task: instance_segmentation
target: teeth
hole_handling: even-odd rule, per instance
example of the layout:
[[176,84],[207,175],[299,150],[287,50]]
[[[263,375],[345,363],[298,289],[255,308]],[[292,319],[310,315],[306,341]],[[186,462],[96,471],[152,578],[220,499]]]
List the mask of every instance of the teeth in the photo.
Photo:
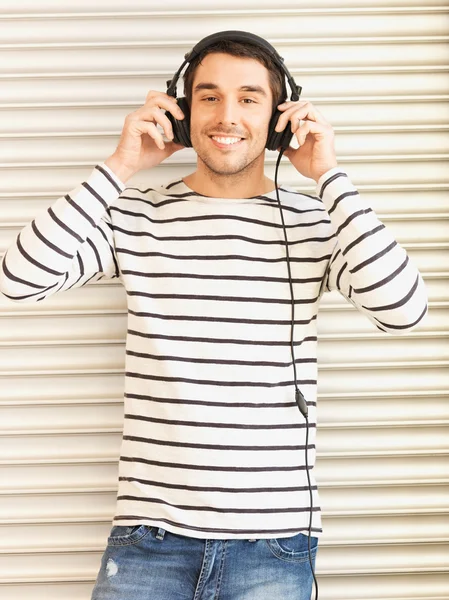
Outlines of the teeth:
[[239,142],[241,139],[242,138],[224,137],[219,137],[213,136],[212,135],[213,139],[222,144],[233,144]]

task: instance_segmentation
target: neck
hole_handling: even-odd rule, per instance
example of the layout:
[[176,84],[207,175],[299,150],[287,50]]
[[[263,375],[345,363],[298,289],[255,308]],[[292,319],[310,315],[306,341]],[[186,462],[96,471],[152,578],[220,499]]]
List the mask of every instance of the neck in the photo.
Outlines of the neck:
[[183,178],[185,184],[199,194],[206,196],[220,198],[248,198],[269,193],[275,190],[275,186],[274,182],[264,175],[263,167],[250,174],[245,170],[235,174],[219,174],[207,168],[204,164],[198,164],[197,170]]

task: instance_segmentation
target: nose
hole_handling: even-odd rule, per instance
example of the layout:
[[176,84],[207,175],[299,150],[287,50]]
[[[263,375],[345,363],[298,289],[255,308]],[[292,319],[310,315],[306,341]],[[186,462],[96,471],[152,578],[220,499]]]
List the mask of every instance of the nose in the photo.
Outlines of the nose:
[[235,100],[229,99],[224,99],[219,103],[217,113],[217,119],[220,124],[231,125],[236,125],[239,119],[238,116],[238,106]]

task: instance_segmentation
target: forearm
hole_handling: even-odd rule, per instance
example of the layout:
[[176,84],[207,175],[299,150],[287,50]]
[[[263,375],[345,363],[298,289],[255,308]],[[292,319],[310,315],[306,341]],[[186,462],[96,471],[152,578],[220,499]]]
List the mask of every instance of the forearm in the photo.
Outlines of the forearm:
[[397,333],[410,329],[422,319],[427,310],[427,295],[421,275],[403,248],[397,242],[389,230],[378,218],[373,210],[360,196],[357,190],[343,171],[338,166],[324,174],[318,181],[317,190],[329,214],[336,235],[337,247],[331,262],[328,277],[328,289],[339,289],[360,310],[368,315],[380,329]]
[[39,215],[21,231],[15,242],[6,250],[0,269],[0,291],[8,297],[15,300],[37,300],[48,292],[56,290],[65,285],[70,277],[74,278],[90,268],[86,263],[91,253],[97,269],[98,261],[93,249],[86,248],[82,254],[77,254],[88,238],[97,236],[101,244],[105,234],[98,227],[108,207],[120,194],[125,185],[116,179],[101,163],[93,170],[88,179],[73,190],[60,198],[46,211]]

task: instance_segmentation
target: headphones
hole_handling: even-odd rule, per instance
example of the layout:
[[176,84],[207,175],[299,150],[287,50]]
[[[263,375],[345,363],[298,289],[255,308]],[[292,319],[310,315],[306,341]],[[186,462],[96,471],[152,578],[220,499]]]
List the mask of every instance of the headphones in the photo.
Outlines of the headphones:
[[[172,79],[167,81],[167,95],[176,98],[176,88],[182,69],[206,48],[222,40],[241,42],[255,45],[267,51],[273,61],[286,76],[292,92],[290,100],[298,101],[303,87],[297,85],[292,76],[284,64],[284,60],[272,45],[264,39],[254,34],[244,31],[230,30],[215,33],[208,36],[199,41],[190,52],[185,54],[185,60]],[[186,147],[192,147],[190,136],[190,110],[186,98],[182,97],[177,100],[178,105],[185,115],[183,120],[176,119],[169,111],[165,113],[172,125],[174,137],[173,141]],[[270,150],[276,150],[280,147],[284,149],[288,147],[293,136],[288,122],[285,129],[279,132],[274,130],[282,113],[276,107],[272,114],[269,124],[266,148]]]

